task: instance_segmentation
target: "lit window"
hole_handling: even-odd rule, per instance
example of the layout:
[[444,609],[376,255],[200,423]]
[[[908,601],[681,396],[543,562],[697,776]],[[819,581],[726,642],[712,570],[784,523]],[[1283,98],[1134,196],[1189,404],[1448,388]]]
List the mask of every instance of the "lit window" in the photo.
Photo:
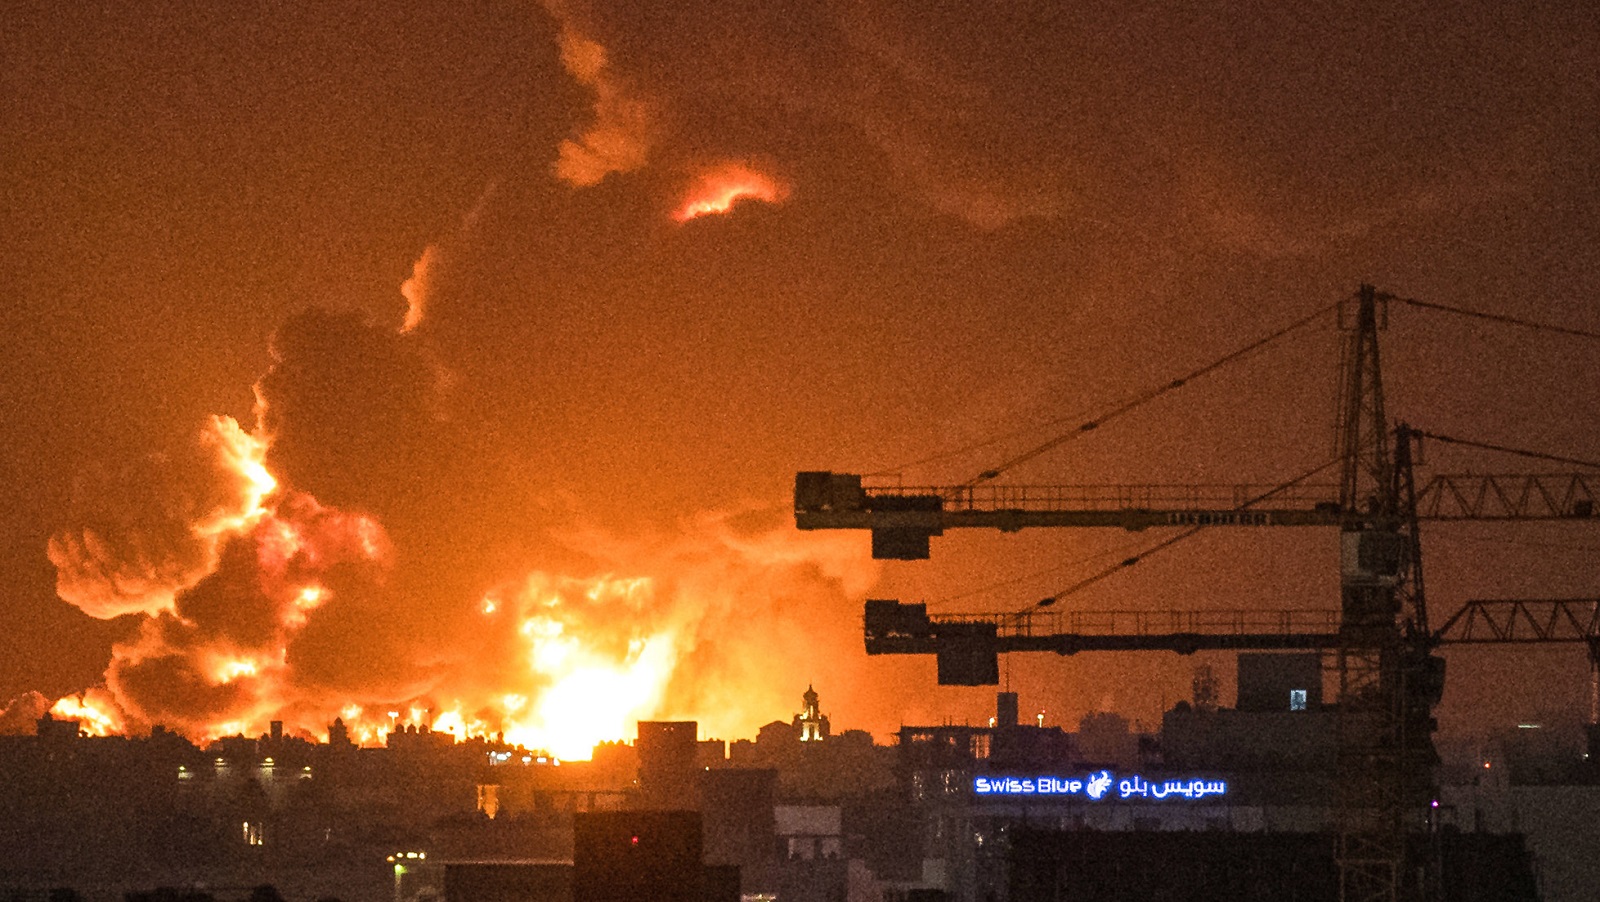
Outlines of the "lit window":
[[1307,709],[1308,701],[1308,691],[1305,689],[1292,689],[1289,693],[1289,707],[1291,711],[1303,711]]

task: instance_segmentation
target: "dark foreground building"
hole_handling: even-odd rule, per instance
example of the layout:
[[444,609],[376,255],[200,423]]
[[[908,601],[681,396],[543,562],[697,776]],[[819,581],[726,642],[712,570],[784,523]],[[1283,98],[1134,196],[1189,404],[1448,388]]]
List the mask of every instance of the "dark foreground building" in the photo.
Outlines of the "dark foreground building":
[[[1333,834],[1278,833],[1049,831],[1019,828],[1009,835],[1009,898],[1014,902],[1033,900],[1067,900],[1089,902],[1136,899],[1205,902],[1216,900],[1334,902],[1339,898]],[[1436,898],[1449,902],[1539,902],[1529,856],[1520,836],[1446,832],[1440,834],[1438,847],[1445,879]]]
[[444,867],[444,898],[453,902],[569,902],[572,898],[573,865],[567,862],[509,861],[448,863]]
[[700,902],[703,880],[701,814],[691,811],[631,811],[582,814],[574,817],[574,865],[573,898],[582,902],[626,902],[647,898],[664,902]]
[[576,814],[573,819],[574,851],[573,862],[463,862],[444,865],[444,897],[447,902],[637,902],[739,902],[739,868],[704,864],[700,813],[692,811],[633,811]]

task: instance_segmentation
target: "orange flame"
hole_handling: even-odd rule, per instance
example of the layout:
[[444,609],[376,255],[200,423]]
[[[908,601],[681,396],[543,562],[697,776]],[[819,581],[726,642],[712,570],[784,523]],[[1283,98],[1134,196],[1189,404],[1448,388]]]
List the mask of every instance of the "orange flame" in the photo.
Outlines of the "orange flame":
[[470,631],[479,644],[417,695],[359,694],[330,699],[324,690],[300,683],[288,650],[309,621],[343,594],[328,590],[316,561],[345,567],[364,558],[363,525],[379,529],[371,519],[331,510],[292,492],[275,499],[247,540],[254,542],[261,590],[276,608],[273,632],[249,642],[186,628],[169,635],[147,620],[141,644],[118,647],[118,656],[134,668],[145,658],[186,657],[211,708],[147,711],[118,702],[108,706],[70,697],[57,703],[56,712],[83,720],[93,732],[122,732],[124,717],[141,726],[157,721],[201,741],[263,732],[268,720],[283,720],[290,731],[320,736],[336,715],[359,746],[382,745],[398,730],[440,733],[436,742],[497,738],[558,760],[587,760],[596,744],[631,737],[636,720],[692,715],[714,730],[747,730],[773,710],[775,687],[750,683],[764,671],[759,654],[735,665],[705,657],[708,637],[715,648],[722,618],[707,612],[729,609],[730,582],[743,604],[766,593],[788,598],[792,568],[853,595],[863,591],[867,576],[839,568],[850,555],[787,539],[740,536],[723,551],[707,552],[702,545],[685,558],[666,557],[644,565],[655,577],[565,577],[535,572],[518,585],[493,587],[468,604],[481,625]]
[[312,609],[319,605],[323,599],[324,591],[321,587],[309,586],[300,590],[295,602],[298,607],[307,610]]
[[785,183],[772,176],[760,172],[742,163],[724,163],[700,175],[691,186],[683,202],[673,217],[680,223],[702,216],[729,213],[740,200],[749,199],[770,203],[779,203],[788,198],[789,188]]
[[77,696],[67,696],[57,700],[49,710],[50,715],[58,719],[78,721],[80,730],[93,736],[107,736],[122,732],[122,722],[111,706],[92,699],[89,694],[85,693]]
[[228,684],[241,677],[252,677],[258,675],[258,665],[253,661],[246,659],[227,660],[218,668],[215,677],[219,684]]
[[[731,660],[722,613],[755,603],[786,605],[802,580],[815,580],[815,590],[860,595],[873,575],[855,572],[855,551],[808,539],[799,543],[784,532],[718,533],[664,553],[615,550],[652,577],[565,577],[535,571],[520,584],[492,586],[465,603],[474,614],[473,649],[429,676],[407,695],[346,689],[335,696],[316,684],[303,682],[290,650],[311,621],[356,593],[338,588],[354,567],[372,567],[378,577],[390,553],[387,536],[375,519],[324,507],[305,495],[287,491],[271,498],[252,531],[233,540],[250,543],[243,555],[235,545],[230,566],[246,566],[259,604],[270,604],[255,633],[220,633],[198,621],[153,617],[142,624],[139,642],[117,646],[111,684],[118,694],[110,706],[70,697],[57,702],[56,712],[84,721],[87,729],[101,734],[160,722],[200,741],[263,731],[269,720],[283,720],[288,730],[319,737],[337,715],[356,744],[383,745],[398,730],[439,733],[430,743],[494,737],[556,759],[587,760],[596,744],[631,737],[636,720],[693,715],[711,730],[749,730],[779,704],[781,679],[760,683],[766,662],[762,655],[740,652]],[[196,680],[175,690],[194,694],[196,707],[121,695],[127,671],[137,671],[142,662],[180,659]],[[790,629],[767,651],[778,651],[805,631]]]
[[[796,598],[860,598],[875,572],[860,570],[855,546],[795,538],[792,529],[733,528],[713,514],[684,535],[595,543],[598,562],[647,577],[566,577],[534,572],[521,584],[472,586],[457,600],[475,628],[456,636],[469,642],[430,647],[421,658],[408,643],[383,660],[396,666],[377,678],[308,666],[351,640],[344,614],[360,614],[389,596],[382,586],[398,556],[381,521],[365,513],[333,508],[273,476],[266,464],[273,437],[264,393],[258,385],[257,428],[249,432],[229,416],[210,419],[195,460],[208,490],[158,509],[175,541],[141,545],[148,517],[106,541],[87,527],[51,540],[50,557],[58,569],[58,594],[95,616],[142,615],[137,637],[116,644],[105,687],[58,700],[50,710],[100,735],[162,724],[199,741],[263,730],[272,719],[301,734],[319,735],[336,715],[359,745],[378,745],[405,727],[409,736],[429,729],[458,739],[492,736],[565,759],[587,759],[597,743],[631,736],[636,719],[699,715],[710,729],[749,730],[774,709],[785,673],[770,679],[774,649],[815,651],[803,628],[778,628],[758,650],[734,651],[741,618],[759,604],[779,623],[810,624],[818,605],[794,605]],[[676,217],[679,221],[731,211],[744,197],[778,204],[790,191],[778,178],[741,163],[726,163],[702,173]],[[416,328],[426,313],[431,247],[401,291],[408,302],[405,330]],[[445,621],[441,636],[463,627],[458,618]],[[400,578],[396,598],[415,590]]]
[[211,536],[242,532],[261,518],[265,512],[262,501],[277,488],[277,481],[266,468],[263,462],[267,448],[266,441],[244,430],[231,416],[213,416],[210,422],[211,432],[207,435],[216,445],[221,462],[244,480],[240,509],[235,511],[215,510],[193,527],[198,535]]
[[492,624],[486,632],[510,651],[511,667],[486,686],[440,707],[431,699],[345,705],[339,712],[354,740],[363,745],[380,743],[394,730],[428,729],[460,740],[474,737],[495,738],[562,760],[588,759],[597,743],[631,736],[635,721],[663,714],[665,694],[681,653],[676,627],[649,622],[648,611],[656,602],[654,581],[644,578],[561,578],[535,573],[520,588],[483,597],[478,610]]
[[[504,722],[505,739],[510,743],[547,751],[562,759],[587,759],[598,742],[627,736],[635,719],[652,717],[660,706],[677,657],[672,630],[626,619],[625,613],[646,608],[655,587],[649,579],[600,578],[588,581],[564,580],[554,585],[536,577],[518,598],[524,614],[517,629],[527,670],[521,680],[530,690],[505,692],[496,701]],[[608,621],[608,629],[584,620]]]

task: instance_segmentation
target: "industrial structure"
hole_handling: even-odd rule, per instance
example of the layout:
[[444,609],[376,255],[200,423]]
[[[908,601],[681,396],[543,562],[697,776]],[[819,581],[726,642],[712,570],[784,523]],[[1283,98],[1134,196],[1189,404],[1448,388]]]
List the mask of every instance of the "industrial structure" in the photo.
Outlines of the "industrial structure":
[[[1379,342],[1392,301],[1480,317],[1486,315],[1388,295],[1364,284],[1354,297],[1325,308],[959,485],[921,488],[867,486],[859,475],[804,471],[795,478],[795,517],[799,529],[870,529],[874,558],[909,560],[928,558],[932,539],[954,528],[1178,528],[1178,533],[1023,610],[1006,614],[930,615],[924,605],[871,599],[863,621],[868,654],[934,654],[941,684],[990,685],[998,682],[998,654],[1017,651],[1165,650],[1186,653],[1207,649],[1318,650],[1337,677],[1336,864],[1341,900],[1432,899],[1441,893],[1438,846],[1424,839],[1436,798],[1432,711],[1443,691],[1444,661],[1433,652],[1443,643],[1586,642],[1592,665],[1600,666],[1600,599],[1472,601],[1437,629],[1429,623],[1419,523],[1456,520],[1599,522],[1600,469],[1557,474],[1437,475],[1420,479],[1413,466],[1415,448],[1424,437],[1590,468],[1600,465],[1433,435],[1390,421],[1385,405]],[[1335,458],[1278,485],[1260,488],[1185,486],[1008,486],[991,484],[1005,471],[1224,365],[1336,309],[1343,334]],[[1047,610],[1070,595],[1210,527],[1331,527],[1340,530],[1341,600],[1337,612],[1058,612]],[[1313,486],[1309,480],[1336,469],[1337,485]]]

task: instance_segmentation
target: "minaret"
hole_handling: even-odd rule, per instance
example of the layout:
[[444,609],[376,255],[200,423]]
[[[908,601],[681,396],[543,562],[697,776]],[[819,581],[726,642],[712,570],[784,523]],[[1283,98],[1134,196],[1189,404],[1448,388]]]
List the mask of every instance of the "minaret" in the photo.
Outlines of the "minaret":
[[819,711],[819,696],[810,684],[803,696],[804,712],[796,716],[794,723],[799,729],[799,737],[802,742],[826,740],[830,734],[828,718]]

